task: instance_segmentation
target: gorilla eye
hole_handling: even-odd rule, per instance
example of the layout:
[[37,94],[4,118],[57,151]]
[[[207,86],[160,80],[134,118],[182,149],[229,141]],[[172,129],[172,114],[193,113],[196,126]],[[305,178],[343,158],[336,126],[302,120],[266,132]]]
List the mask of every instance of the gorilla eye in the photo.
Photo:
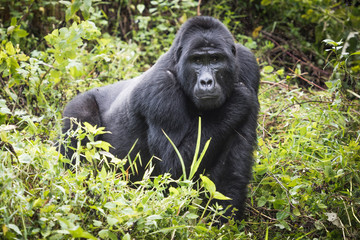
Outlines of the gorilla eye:
[[201,63],[201,57],[199,56],[194,56],[192,60],[193,60],[194,63],[199,64]]
[[219,61],[219,57],[217,56],[212,56],[211,59],[210,59],[212,63],[217,63]]

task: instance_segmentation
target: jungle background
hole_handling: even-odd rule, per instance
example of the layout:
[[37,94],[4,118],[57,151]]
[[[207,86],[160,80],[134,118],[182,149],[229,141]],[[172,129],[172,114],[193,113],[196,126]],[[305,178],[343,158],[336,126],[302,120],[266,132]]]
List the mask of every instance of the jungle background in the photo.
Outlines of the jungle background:
[[[0,0],[0,230],[0,238],[5,239],[219,239],[360,239],[360,117],[360,1],[338,0],[264,0],[224,1],[158,0],[147,1],[129,0],[103,1],[91,0],[53,1],[49,0]],[[150,177],[151,168],[134,187],[129,184],[123,168],[126,159],[118,159],[107,152],[110,146],[104,142],[94,141],[78,151],[91,162],[103,162],[101,169],[84,163],[72,172],[63,168],[66,159],[57,152],[56,144],[60,139],[62,112],[65,104],[79,92],[137,76],[154,64],[157,58],[168,50],[180,25],[195,15],[209,15],[220,19],[230,30],[237,41],[254,51],[261,69],[261,84],[259,94],[261,108],[258,120],[258,147],[255,153],[255,162],[246,205],[246,218],[240,222],[230,221],[221,225],[218,220],[225,210],[208,203],[218,196],[216,188],[209,179],[173,179],[168,175]],[[74,132],[80,139],[86,136],[92,139],[103,130],[91,125]],[[114,166],[108,170],[107,164]]]

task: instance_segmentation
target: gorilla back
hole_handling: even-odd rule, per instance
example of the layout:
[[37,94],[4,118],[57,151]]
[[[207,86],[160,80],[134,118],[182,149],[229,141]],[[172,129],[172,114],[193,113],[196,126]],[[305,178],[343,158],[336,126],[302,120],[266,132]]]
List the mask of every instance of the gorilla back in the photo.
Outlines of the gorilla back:
[[[99,139],[108,142],[114,147],[110,151],[119,158],[124,158],[134,144],[133,155],[140,153],[142,161],[141,171],[139,175],[132,176],[131,180],[141,178],[148,160],[154,155],[162,161],[153,160],[155,167],[153,174],[171,173],[173,178],[179,178],[182,174],[181,164],[173,148],[161,130],[165,131],[178,148],[184,160],[187,172],[189,170],[195,148],[197,135],[198,117],[202,118],[201,142],[202,147],[207,139],[212,139],[198,172],[208,174],[219,191],[233,200],[220,202],[225,206],[230,204],[238,209],[236,217],[241,217],[246,196],[248,183],[251,178],[252,156],[256,141],[257,114],[259,106],[257,97],[259,82],[259,71],[257,63],[252,53],[242,45],[236,44],[229,30],[219,21],[210,17],[196,17],[187,21],[180,29],[169,51],[160,58],[154,66],[137,78],[94,89],[79,95],[69,102],[64,111],[64,122],[63,133],[67,133],[71,126],[69,118],[75,118],[80,122],[84,122],[103,127],[112,134],[102,134]],[[61,146],[61,153],[71,160],[73,153],[72,149]],[[76,146],[76,140],[71,138],[71,145]]]

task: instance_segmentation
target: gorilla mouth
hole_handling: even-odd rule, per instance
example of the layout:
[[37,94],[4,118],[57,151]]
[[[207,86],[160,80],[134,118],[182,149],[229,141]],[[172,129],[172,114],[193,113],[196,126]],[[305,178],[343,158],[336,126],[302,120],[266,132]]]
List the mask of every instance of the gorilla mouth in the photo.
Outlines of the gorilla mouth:
[[201,100],[215,100],[219,98],[219,95],[215,93],[207,92],[208,93],[204,92],[202,93],[200,92],[196,94],[196,92],[194,95],[196,99]]
[[202,95],[200,96],[195,96],[195,100],[194,102],[198,109],[205,110],[209,110],[217,108],[217,107],[221,106],[222,102],[220,97],[216,95]]
[[208,95],[204,95],[206,96],[196,96],[197,99],[202,100],[214,100],[218,99],[218,96]]

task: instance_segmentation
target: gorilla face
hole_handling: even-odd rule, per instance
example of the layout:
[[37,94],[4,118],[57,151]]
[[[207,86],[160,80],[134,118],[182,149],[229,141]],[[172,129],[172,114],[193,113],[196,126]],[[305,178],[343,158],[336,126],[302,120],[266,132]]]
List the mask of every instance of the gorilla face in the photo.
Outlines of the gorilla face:
[[188,58],[189,63],[189,67],[188,71],[192,74],[191,75],[193,86],[192,99],[197,108],[203,110],[207,110],[219,107],[225,103],[226,97],[225,89],[221,86],[225,84],[225,73],[224,69],[226,69],[226,56],[222,53],[210,48],[202,48],[198,50],[193,52]]
[[181,48],[181,55],[179,61],[179,65],[182,66],[178,71],[179,80],[190,99],[199,110],[210,110],[218,108],[222,106],[230,95],[236,78],[234,69],[235,55],[235,47],[232,41],[230,45],[223,41],[217,41],[208,37],[201,36],[199,37],[189,37],[189,40],[184,45],[190,47]]

